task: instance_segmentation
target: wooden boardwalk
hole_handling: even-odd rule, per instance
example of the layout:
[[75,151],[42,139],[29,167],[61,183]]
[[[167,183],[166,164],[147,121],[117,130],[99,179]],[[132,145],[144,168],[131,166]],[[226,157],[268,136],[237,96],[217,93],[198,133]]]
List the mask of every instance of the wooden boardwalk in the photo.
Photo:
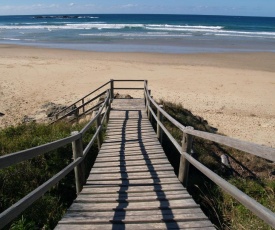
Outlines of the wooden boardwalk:
[[178,180],[171,165],[167,159],[152,127],[146,115],[143,99],[115,99],[113,102],[106,137],[86,184],[83,189],[65,215],[59,222],[56,229],[60,230],[79,229],[195,229],[199,228],[204,229],[215,229],[211,223]]

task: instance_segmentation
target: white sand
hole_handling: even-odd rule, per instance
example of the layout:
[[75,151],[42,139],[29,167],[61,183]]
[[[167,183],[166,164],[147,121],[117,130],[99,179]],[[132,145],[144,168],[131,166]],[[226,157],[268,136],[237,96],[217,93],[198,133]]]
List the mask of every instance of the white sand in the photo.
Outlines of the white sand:
[[274,147],[275,141],[275,53],[188,54],[152,54],[130,53],[103,53],[23,47],[7,45],[0,45],[0,112],[6,114],[0,118],[0,127],[12,125],[20,122],[23,116],[32,114],[47,102],[67,104],[83,96],[111,79],[147,79],[155,99],[163,99],[174,102],[180,103],[195,114],[201,116],[205,119],[220,132],[232,137]]

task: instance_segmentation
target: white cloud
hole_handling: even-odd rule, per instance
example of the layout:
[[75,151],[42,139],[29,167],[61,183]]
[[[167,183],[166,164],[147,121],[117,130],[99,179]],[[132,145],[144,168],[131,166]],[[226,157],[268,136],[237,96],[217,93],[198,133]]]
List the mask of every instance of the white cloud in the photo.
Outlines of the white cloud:
[[69,6],[71,7],[75,5],[75,3],[70,3]]
[[52,4],[48,6],[45,7],[48,8],[59,8],[59,5],[57,4]]
[[138,7],[138,5],[136,4],[125,4],[127,5],[122,5],[121,8],[129,8]]

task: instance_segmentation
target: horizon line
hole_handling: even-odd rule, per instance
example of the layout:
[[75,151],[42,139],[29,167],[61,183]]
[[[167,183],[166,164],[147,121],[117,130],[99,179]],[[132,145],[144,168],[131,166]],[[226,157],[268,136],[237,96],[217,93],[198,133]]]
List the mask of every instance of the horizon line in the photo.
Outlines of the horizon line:
[[0,15],[0,17],[5,16],[34,16],[53,15],[178,15],[197,16],[209,16],[228,17],[258,17],[271,18],[275,18],[275,16],[261,16],[243,15],[231,15],[207,14],[188,14],[170,13],[67,13],[62,13],[58,14],[56,13],[50,14],[52,13],[47,13],[45,14],[14,14]]

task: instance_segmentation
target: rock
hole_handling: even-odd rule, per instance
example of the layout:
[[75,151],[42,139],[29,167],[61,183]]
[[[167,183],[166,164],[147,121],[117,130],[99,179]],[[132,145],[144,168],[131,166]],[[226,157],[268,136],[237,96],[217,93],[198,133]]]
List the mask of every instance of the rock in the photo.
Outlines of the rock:
[[[64,106],[65,105],[56,104],[51,102],[41,106],[44,107],[46,110],[46,116],[49,118],[54,117],[57,113],[59,118],[60,117],[68,113],[69,113],[68,116],[73,115],[77,115],[77,111],[73,111],[76,109],[76,106],[74,105],[70,107]],[[62,112],[60,111],[65,110]],[[58,114],[59,113],[61,114]]]
[[0,117],[4,116],[5,114],[0,112]]
[[76,106],[74,105],[68,108],[65,106],[60,104],[56,104],[51,102],[45,103],[47,104],[42,105],[40,109],[35,112],[37,113],[30,115],[26,115],[21,119],[22,123],[38,122],[43,123],[47,123],[50,121],[56,120],[55,119],[55,115],[61,111],[64,110],[64,111],[57,115],[60,117],[66,114],[68,114],[68,117],[76,116],[78,112],[77,110],[75,111]]
[[26,115],[22,118],[22,123],[24,124],[34,122],[36,122],[36,119],[32,117],[30,117]]
[[122,94],[116,93],[114,96],[115,99],[132,99],[133,97],[128,94]]

